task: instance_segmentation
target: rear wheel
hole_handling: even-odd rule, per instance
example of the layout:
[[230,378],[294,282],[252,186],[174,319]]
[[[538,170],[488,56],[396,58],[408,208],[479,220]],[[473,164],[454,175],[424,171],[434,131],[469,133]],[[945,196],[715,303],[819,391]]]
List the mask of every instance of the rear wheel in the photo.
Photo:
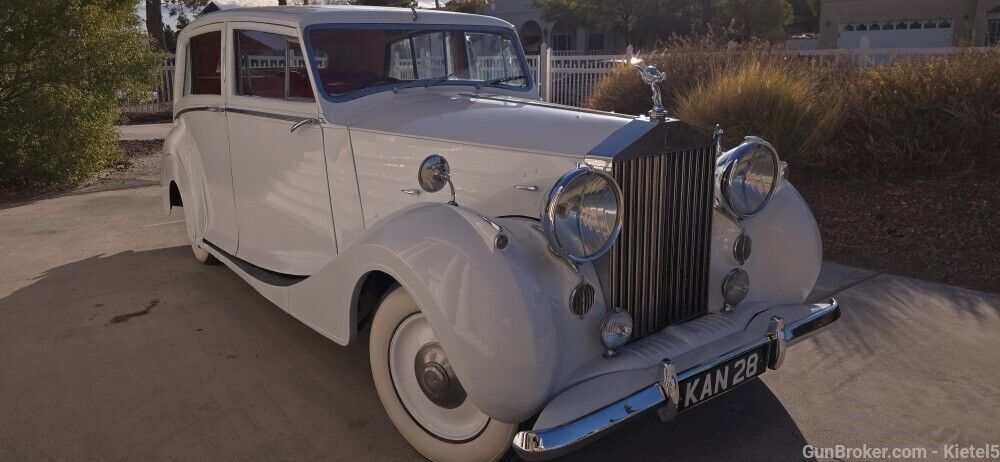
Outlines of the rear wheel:
[[426,318],[403,288],[396,288],[383,299],[373,320],[370,341],[370,357],[373,379],[380,399],[390,419],[406,440],[425,457],[435,461],[496,461],[507,453],[517,426],[493,420],[480,411],[468,398]]
[[219,260],[198,244],[192,243],[191,245],[195,258],[200,262],[204,264],[211,265],[215,265],[220,263]]

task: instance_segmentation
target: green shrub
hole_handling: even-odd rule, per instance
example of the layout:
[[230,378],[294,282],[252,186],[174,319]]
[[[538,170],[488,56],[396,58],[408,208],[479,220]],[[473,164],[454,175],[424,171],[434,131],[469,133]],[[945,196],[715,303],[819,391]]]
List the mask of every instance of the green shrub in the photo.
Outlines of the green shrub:
[[153,50],[147,37],[139,31],[133,3],[110,0],[64,0],[37,2],[6,2],[0,5],[0,88],[0,184],[12,186],[42,183],[73,183],[82,181],[121,157],[113,128],[119,105],[146,96],[156,82],[163,56]]

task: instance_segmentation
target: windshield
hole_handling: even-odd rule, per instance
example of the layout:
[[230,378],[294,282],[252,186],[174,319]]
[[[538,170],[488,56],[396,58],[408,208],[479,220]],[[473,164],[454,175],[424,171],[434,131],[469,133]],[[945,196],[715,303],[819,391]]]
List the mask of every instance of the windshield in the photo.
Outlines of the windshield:
[[340,96],[366,89],[399,88],[412,83],[447,83],[451,81],[508,88],[523,89],[529,85],[513,32],[508,30],[494,31],[406,29],[361,29],[341,28],[312,30],[309,35],[311,52],[323,91],[332,96]]

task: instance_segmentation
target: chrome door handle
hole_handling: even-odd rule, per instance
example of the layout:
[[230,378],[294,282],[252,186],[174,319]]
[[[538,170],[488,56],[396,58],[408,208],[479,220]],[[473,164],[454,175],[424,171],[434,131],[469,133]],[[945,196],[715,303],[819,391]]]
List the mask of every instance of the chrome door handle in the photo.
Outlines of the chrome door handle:
[[307,119],[303,119],[296,123],[291,127],[290,132],[295,132],[299,128],[306,125],[315,124],[319,124],[321,119],[315,118],[309,118]]
[[223,112],[223,110],[221,107],[215,106],[209,106],[208,108],[207,106],[207,111],[212,112]]
[[421,191],[420,189],[401,189],[401,193],[402,192],[409,195],[416,196],[420,195]]
[[534,185],[516,185],[515,184],[514,189],[526,191],[538,191],[538,186]]

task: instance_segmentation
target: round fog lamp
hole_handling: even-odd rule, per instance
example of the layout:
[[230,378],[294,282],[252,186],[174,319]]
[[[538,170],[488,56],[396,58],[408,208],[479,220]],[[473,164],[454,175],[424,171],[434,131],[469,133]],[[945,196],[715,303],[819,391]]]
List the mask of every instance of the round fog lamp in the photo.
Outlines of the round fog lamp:
[[730,311],[739,303],[745,299],[749,291],[749,276],[747,272],[739,268],[734,269],[724,277],[722,285],[722,291],[725,311]]
[[608,350],[608,356],[613,356],[616,350],[626,344],[632,335],[633,327],[633,322],[631,316],[626,312],[620,308],[616,308],[607,314],[601,324],[600,332],[602,345]]

